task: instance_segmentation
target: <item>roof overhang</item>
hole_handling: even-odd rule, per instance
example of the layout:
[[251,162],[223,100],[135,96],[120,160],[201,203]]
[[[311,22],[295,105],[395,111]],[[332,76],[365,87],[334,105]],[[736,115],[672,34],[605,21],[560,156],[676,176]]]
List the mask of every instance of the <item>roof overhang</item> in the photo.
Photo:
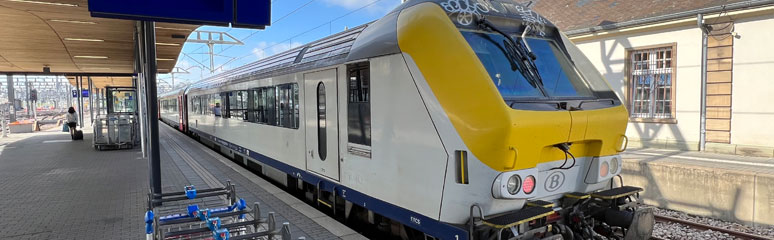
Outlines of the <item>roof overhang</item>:
[[[82,74],[96,76],[101,75],[134,74],[135,52],[134,34],[136,22],[131,20],[96,18],[90,16],[86,0],[0,0],[0,55],[0,73],[13,73],[44,74],[44,67],[48,67],[52,73],[66,73],[70,75]],[[199,26],[168,23],[156,23],[156,32],[158,73],[167,73],[175,66],[177,58],[188,35]]]
[[[128,87],[133,86],[132,77],[90,77],[92,81],[93,87],[101,89],[107,87]],[[76,77],[72,76],[67,78],[70,84],[77,87],[78,85],[76,81]],[[81,84],[81,89],[88,89],[88,84],[87,77],[83,77],[83,80]]]
[[[654,17],[652,21],[641,20],[621,23],[616,26],[610,26],[605,29],[598,29],[594,28],[584,29],[578,29],[566,32],[569,38],[576,43],[581,42],[608,38],[628,34],[656,31],[688,26],[696,26],[697,22],[697,14],[685,14],[685,16],[671,17],[673,16],[662,16]],[[750,6],[744,5],[734,10],[729,11],[721,16],[713,13],[720,12],[710,8],[707,12],[699,12],[707,15],[703,18],[708,22],[726,21],[729,19],[734,19],[749,18],[774,14],[774,7],[769,4],[760,4],[762,5]]]

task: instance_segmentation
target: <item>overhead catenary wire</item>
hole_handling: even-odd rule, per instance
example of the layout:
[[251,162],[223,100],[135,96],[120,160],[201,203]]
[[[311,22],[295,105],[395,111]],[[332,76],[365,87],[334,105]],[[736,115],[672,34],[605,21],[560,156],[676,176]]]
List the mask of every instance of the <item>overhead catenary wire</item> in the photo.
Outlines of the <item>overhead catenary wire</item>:
[[[304,7],[316,0],[312,0],[297,8],[293,10],[289,13],[272,22],[272,24],[275,24],[281,20],[285,18]],[[243,42],[247,39],[251,37],[257,33],[261,31],[258,30],[254,31],[254,32],[239,41]],[[224,49],[222,47],[221,50],[216,54],[219,54],[228,49],[234,46],[232,44]],[[195,52],[203,48],[206,45],[202,45],[197,48],[191,51],[191,52]],[[227,33],[233,30],[235,28],[230,28],[225,32]],[[272,4],[277,0],[272,0],[271,2]],[[202,61],[206,62],[209,60],[205,59]]]
[[[307,6],[317,0],[310,0],[304,4],[299,7],[280,17],[276,20],[271,23],[273,25],[288,17],[293,14]],[[245,42],[245,41],[261,31],[259,30],[255,30],[254,32],[243,38],[239,41]],[[217,53],[219,54],[233,47],[233,45],[230,45],[223,49],[222,48],[220,52]]]
[[[311,32],[334,22],[340,19],[350,15],[360,10],[364,9],[373,5],[383,0],[375,0],[359,8],[353,10],[349,12],[317,26],[292,36],[277,43],[263,48],[259,51],[264,51],[272,48],[281,44],[285,44],[285,42],[290,41],[294,38],[296,38],[305,34]],[[251,53],[235,58],[215,68],[219,69],[228,64],[255,54]],[[292,46],[292,41],[291,44]]]

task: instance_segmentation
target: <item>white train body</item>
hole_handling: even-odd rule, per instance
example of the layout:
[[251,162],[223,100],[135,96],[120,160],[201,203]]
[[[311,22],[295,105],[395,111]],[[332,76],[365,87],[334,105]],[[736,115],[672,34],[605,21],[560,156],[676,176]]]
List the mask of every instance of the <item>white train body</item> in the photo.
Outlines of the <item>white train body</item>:
[[[593,192],[610,186],[610,179],[621,172],[617,146],[625,129],[625,110],[613,93],[612,105],[593,108],[583,125],[585,132],[578,134],[566,129],[557,139],[544,136],[552,134],[550,129],[563,129],[572,124],[569,115],[582,113],[561,112],[563,118],[545,117],[542,112],[516,111],[514,119],[519,119],[519,114],[536,114],[505,127],[546,125],[536,129],[521,129],[520,136],[505,137],[539,145],[540,149],[510,148],[515,156],[541,156],[536,159],[515,160],[512,167],[493,167],[490,163],[504,160],[479,159],[481,151],[470,147],[474,143],[463,134],[463,128],[487,130],[485,126],[462,126],[460,112],[452,112],[448,104],[449,94],[427,79],[431,74],[426,60],[406,43],[412,26],[424,23],[411,21],[442,12],[450,26],[460,25],[459,12],[449,11],[449,3],[468,1],[410,1],[376,22],[364,25],[201,81],[182,91],[162,95],[161,102],[161,119],[194,136],[249,165],[260,165],[264,174],[283,184],[294,178],[318,187],[322,191],[331,192],[347,201],[441,239],[467,239],[469,235],[464,227],[471,217],[471,206],[478,205],[486,216],[517,210],[533,199],[555,201],[570,192]],[[509,193],[505,183],[514,174],[524,177],[534,176],[530,192],[521,191]],[[577,152],[573,167],[561,169],[567,161],[552,145],[570,142],[585,152]],[[500,2],[480,0],[475,7],[489,6],[492,14]],[[579,75],[590,77],[588,66],[576,66]],[[570,42],[563,42],[570,55],[579,53]],[[468,71],[448,62],[449,72]],[[479,97],[473,93],[468,102],[479,102]],[[495,89],[494,96],[498,105],[503,103]],[[363,112],[362,102],[368,105],[368,116]],[[219,104],[220,116],[215,116],[215,103]],[[586,58],[573,55],[574,61],[579,62]],[[508,118],[493,112],[492,118]],[[461,98],[468,98],[462,91],[456,93]],[[492,104],[487,97],[480,104]],[[492,80],[487,78],[481,84],[491,84]],[[593,131],[606,132],[594,136]],[[357,107],[358,114],[349,113]]]

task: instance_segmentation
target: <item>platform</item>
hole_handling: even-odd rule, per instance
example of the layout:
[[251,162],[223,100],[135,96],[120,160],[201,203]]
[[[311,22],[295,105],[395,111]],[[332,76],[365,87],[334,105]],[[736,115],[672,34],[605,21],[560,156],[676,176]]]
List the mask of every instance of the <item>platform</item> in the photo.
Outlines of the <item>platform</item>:
[[704,216],[753,225],[774,225],[774,175],[774,158],[753,157],[684,151],[679,151],[652,149],[628,149],[623,156],[624,161],[622,174],[626,185],[638,186],[645,189],[642,195],[647,204],[680,211],[695,215]]
[[[19,134],[13,134],[8,138],[0,138],[0,193],[3,197],[0,203],[0,239],[48,239],[61,238],[84,239],[144,239],[143,217],[149,185],[148,164],[139,149],[114,151],[97,151],[92,148],[90,129],[84,129],[85,141],[71,141],[68,133],[57,128],[42,132]],[[201,188],[214,187],[229,180],[236,185],[237,195],[250,203],[259,201],[263,213],[275,212],[278,223],[289,222],[293,239],[366,239],[354,231],[280,189],[165,125],[160,124],[160,137],[163,191],[180,191],[182,186],[193,184]]]

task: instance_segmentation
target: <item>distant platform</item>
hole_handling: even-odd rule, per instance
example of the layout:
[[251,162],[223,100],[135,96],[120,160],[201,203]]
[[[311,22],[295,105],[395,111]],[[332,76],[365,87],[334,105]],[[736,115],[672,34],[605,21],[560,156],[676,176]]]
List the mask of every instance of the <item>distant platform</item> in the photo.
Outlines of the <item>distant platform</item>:
[[692,214],[752,225],[774,225],[774,164],[774,158],[753,157],[686,151],[678,151],[654,149],[635,149],[626,151],[623,155],[624,161],[622,175],[626,185],[639,186],[645,189],[643,193],[645,203]]
[[[68,133],[56,128],[41,132],[18,134],[12,134],[7,138],[0,138],[0,186],[0,215],[4,216],[0,224],[0,239],[47,239],[62,238],[85,239],[145,239],[143,221],[149,184],[148,161],[142,158],[140,149],[112,151],[95,151],[91,144],[91,131],[84,129],[85,141],[71,141]],[[167,126],[160,124],[160,137],[163,191],[181,191],[183,186],[192,184],[200,188],[214,187],[229,180],[236,185],[237,196],[245,199],[247,203],[260,202],[262,214],[274,212],[278,223],[289,222],[293,239],[366,239],[361,235],[236,164]]]

